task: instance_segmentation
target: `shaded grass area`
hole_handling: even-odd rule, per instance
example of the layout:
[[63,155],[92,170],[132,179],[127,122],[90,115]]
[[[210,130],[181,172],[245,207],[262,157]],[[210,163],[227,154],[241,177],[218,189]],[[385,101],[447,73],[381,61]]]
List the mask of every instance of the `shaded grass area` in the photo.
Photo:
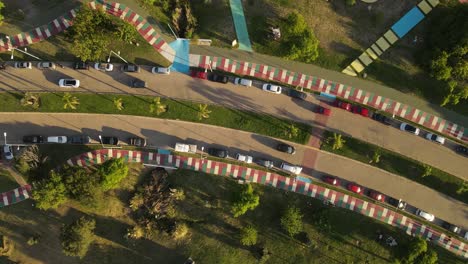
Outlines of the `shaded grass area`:
[[77,145],[67,144],[63,145],[57,144],[39,144],[38,146],[41,153],[45,154],[49,157],[48,160],[52,168],[56,168],[58,166],[65,164],[67,160],[71,158],[86,152],[88,152],[102,147],[99,145]]
[[[363,162],[387,171],[407,178],[459,200],[468,204],[468,192],[457,194],[458,188],[464,183],[460,178],[433,167],[430,176],[422,177],[425,171],[424,164],[406,157],[402,156],[397,153],[381,148],[375,145],[369,144],[354,138],[342,136],[345,141],[344,147],[338,150],[332,150],[332,143],[331,139],[328,143],[326,140],[322,141],[321,149],[330,152]],[[370,162],[375,152],[380,153],[380,163]],[[324,139],[328,138],[333,136],[333,132],[324,131]]]
[[19,187],[19,186],[9,172],[1,168],[0,169],[0,193],[2,192],[9,191],[15,188]]
[[[167,119],[173,119],[208,124],[246,131],[278,138],[286,139],[303,144],[307,142],[310,135],[311,126],[300,123],[278,118],[273,116],[259,113],[241,110],[231,109],[219,106],[211,105],[208,108],[211,112],[208,119],[198,120],[198,104],[192,102],[165,98],[161,98],[161,103],[167,106],[168,111],[157,116],[153,113],[149,113],[150,105],[154,97],[146,96],[76,93],[72,94],[80,100],[80,104],[76,110],[64,109],[62,99],[63,93],[40,93],[41,107],[37,110],[21,106],[19,103],[22,95],[17,93],[0,93],[0,99],[3,103],[0,106],[0,111],[5,112],[21,112],[26,111],[31,112],[63,112],[86,113],[116,114],[146,116]],[[290,138],[286,134],[288,128],[292,123],[299,129],[298,134]],[[123,111],[118,111],[115,107],[113,101],[116,98],[122,98],[124,107]]]

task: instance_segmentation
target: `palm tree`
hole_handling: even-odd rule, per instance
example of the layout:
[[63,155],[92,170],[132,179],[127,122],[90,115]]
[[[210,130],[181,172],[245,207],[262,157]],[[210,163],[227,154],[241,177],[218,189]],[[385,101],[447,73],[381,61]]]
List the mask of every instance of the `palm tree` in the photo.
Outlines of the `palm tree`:
[[150,113],[154,113],[158,116],[162,113],[166,112],[167,110],[167,106],[161,103],[160,98],[161,97],[155,97],[150,105]]
[[198,115],[198,119],[200,120],[209,118],[209,114],[213,111],[209,110],[208,109],[208,105],[206,104],[199,104]]
[[333,133],[333,144],[332,149],[334,150],[338,150],[342,148],[346,142],[342,137],[342,135],[341,134]]
[[115,107],[120,111],[124,109],[122,98],[114,98],[113,102]]
[[20,101],[21,105],[26,106],[30,106],[35,109],[38,109],[40,106],[40,97],[29,92],[26,92],[23,97]]
[[76,109],[76,106],[80,104],[79,99],[76,97],[71,95],[71,94],[67,92],[65,93],[64,94],[62,98],[62,102],[63,100],[64,104],[63,108],[66,109],[70,108],[71,109]]
[[285,131],[285,135],[290,139],[294,137],[297,137],[298,135],[299,130],[294,124],[290,124],[292,125],[289,125]]

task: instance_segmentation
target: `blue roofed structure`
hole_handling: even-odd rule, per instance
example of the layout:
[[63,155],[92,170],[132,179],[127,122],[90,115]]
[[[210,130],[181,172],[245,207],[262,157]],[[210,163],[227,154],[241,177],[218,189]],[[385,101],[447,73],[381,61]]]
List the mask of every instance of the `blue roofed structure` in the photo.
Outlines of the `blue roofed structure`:
[[401,38],[405,35],[414,27],[421,21],[423,20],[425,16],[424,15],[420,10],[418,7],[414,7],[407,13],[390,28],[397,34],[399,38]]

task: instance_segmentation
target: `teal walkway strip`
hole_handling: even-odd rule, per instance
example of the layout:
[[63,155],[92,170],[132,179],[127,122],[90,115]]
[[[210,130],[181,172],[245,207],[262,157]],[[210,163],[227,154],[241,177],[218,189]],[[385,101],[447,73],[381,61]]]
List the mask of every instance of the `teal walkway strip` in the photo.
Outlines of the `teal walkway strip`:
[[235,27],[236,32],[239,44],[239,49],[252,52],[251,42],[250,41],[246,23],[241,0],[230,0],[230,5]]
[[188,74],[189,72],[189,49],[190,41],[186,39],[176,39],[176,40],[170,43],[169,45],[176,53],[174,61],[171,67],[171,70],[179,72]]

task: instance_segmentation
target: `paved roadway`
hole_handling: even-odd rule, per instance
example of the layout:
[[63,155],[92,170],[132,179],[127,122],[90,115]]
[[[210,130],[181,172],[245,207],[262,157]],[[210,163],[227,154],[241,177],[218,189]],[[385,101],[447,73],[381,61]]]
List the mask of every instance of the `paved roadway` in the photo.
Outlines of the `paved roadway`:
[[[284,95],[269,94],[256,87],[246,87],[236,86],[232,83],[222,84],[192,78],[186,75],[175,73],[168,75],[154,75],[149,72],[150,67],[144,67],[140,73],[123,73],[117,69],[109,73],[100,72],[93,69],[86,71],[77,71],[70,68],[70,64],[64,63],[68,68],[51,71],[41,71],[34,67],[30,70],[15,69],[9,66],[7,70],[0,71],[0,90],[13,90],[68,91],[69,89],[58,87],[57,83],[60,78],[75,78],[81,80],[81,87],[73,91],[120,93],[131,93],[166,96],[175,98],[201,101],[226,105],[226,106],[260,111],[314,125],[318,125],[315,121],[315,115],[311,110],[319,102],[316,97],[310,95],[306,101],[299,101]],[[391,127],[387,127],[369,119],[334,108],[332,115],[327,122],[328,128],[383,147],[428,164],[467,180],[468,180],[468,159],[455,153],[452,149],[429,142],[422,137],[418,137]],[[149,88],[141,89],[132,89],[128,85],[134,77],[147,81]]]
[[20,143],[23,136],[30,134],[38,134],[46,136],[63,135],[69,136],[84,133],[98,141],[98,135],[118,136],[122,141],[131,136],[138,136],[147,138],[149,146],[166,147],[173,147],[176,142],[184,142],[193,143],[206,148],[212,146],[227,146],[232,157],[238,152],[245,153],[257,157],[273,159],[277,167],[282,160],[294,164],[301,164],[305,153],[314,152],[317,156],[316,166],[311,170],[304,170],[310,177],[320,177],[321,172],[326,172],[347,180],[355,181],[364,186],[372,188],[391,196],[403,199],[413,205],[428,211],[443,219],[466,228],[468,209],[464,203],[460,202],[419,184],[364,164],[343,157],[313,149],[309,147],[295,144],[298,152],[294,155],[290,155],[277,151],[273,148],[278,140],[246,132],[212,126],[178,121],[155,119],[144,117],[109,115],[83,114],[11,113],[0,113],[0,130],[8,132],[8,140],[10,144]]

